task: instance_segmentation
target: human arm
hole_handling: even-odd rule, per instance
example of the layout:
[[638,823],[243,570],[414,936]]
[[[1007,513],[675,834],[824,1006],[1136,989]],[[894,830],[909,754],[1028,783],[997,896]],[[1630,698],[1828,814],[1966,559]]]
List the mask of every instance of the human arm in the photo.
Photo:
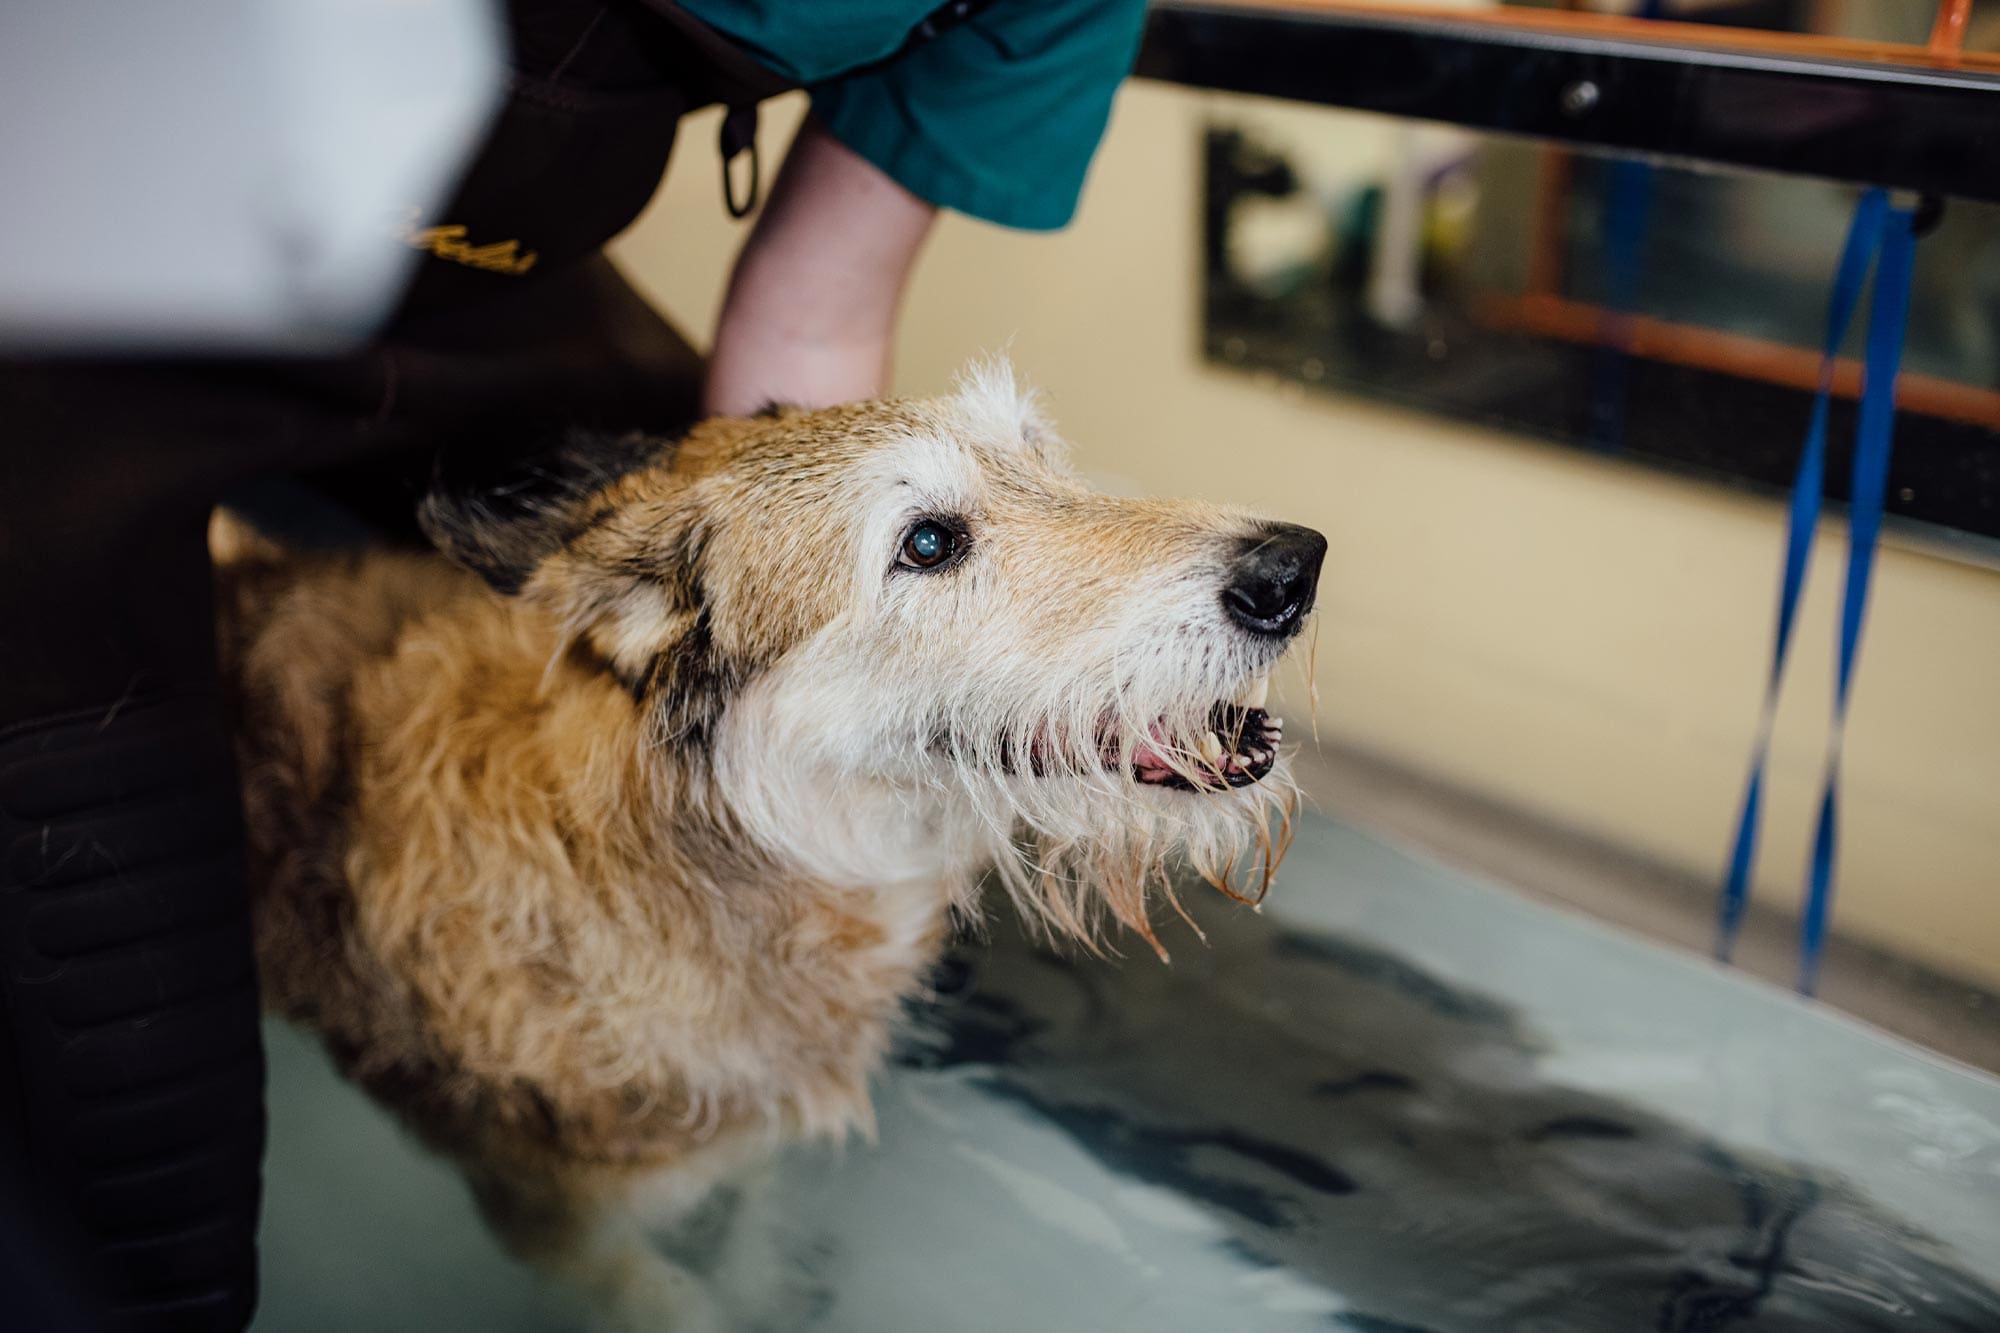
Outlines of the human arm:
[[771,195],[739,255],[715,334],[703,403],[709,414],[745,415],[774,402],[815,407],[884,393],[890,384],[896,318],[909,274],[935,219],[937,209],[831,136],[816,118],[807,118],[792,146]]

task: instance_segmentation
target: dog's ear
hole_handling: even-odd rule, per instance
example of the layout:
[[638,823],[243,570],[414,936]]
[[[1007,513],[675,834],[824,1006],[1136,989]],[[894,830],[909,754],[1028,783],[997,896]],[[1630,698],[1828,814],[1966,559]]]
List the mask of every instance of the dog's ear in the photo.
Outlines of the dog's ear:
[[[644,437],[610,438],[579,436],[501,467],[444,469],[422,507],[421,520],[430,539],[453,561],[478,573],[499,591],[543,605],[563,622],[577,649],[603,666],[636,700],[653,705],[668,737],[694,750],[710,735],[729,698],[754,671],[743,653],[718,642],[703,570],[708,531],[693,478],[651,466],[665,460],[667,447]],[[712,423],[696,437],[712,443],[737,423]]]
[[589,528],[595,518],[591,503],[617,479],[659,460],[671,446],[658,439],[640,434],[609,436],[577,431],[553,444],[496,453],[468,447],[440,451],[430,487],[419,506],[418,519],[424,533],[446,557],[479,575],[504,595],[518,593],[541,563]]
[[694,485],[684,483],[634,498],[603,517],[540,566],[523,592],[559,610],[576,634],[637,700],[653,708],[666,737],[688,751],[702,750],[730,700],[756,670],[747,648],[725,642],[718,629],[704,558],[710,540]]

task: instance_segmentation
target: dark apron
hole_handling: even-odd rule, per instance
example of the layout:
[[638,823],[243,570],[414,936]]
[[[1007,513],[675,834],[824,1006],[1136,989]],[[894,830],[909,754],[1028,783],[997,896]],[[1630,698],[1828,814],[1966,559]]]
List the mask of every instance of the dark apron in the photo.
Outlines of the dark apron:
[[[642,212],[662,177],[682,113],[718,102],[745,107],[792,86],[665,0],[512,0],[508,12],[514,64],[504,104],[449,202],[435,216],[408,219],[407,236],[385,227],[384,244],[427,246],[395,314],[375,340],[341,358],[85,359],[0,363],[0,724],[62,704],[116,698],[130,685],[127,663],[206,659],[207,618],[185,610],[206,565],[159,554],[163,543],[185,549],[188,532],[226,492],[263,518],[271,489],[239,489],[259,478],[303,476],[378,531],[414,537],[409,511],[439,446],[475,441],[500,451],[569,426],[679,433],[697,417],[703,364],[690,345],[631,288],[601,250]],[[128,606],[133,583],[170,581]]]
[[603,253],[603,246],[638,219],[663,176],[683,113],[717,103],[743,109],[793,87],[666,0],[515,0],[509,12],[514,67],[504,106],[449,202],[433,217],[410,219],[403,241],[424,253],[382,338],[359,355],[333,362],[258,367],[258,371],[327,415],[309,427],[330,437],[314,444],[339,460],[305,473],[312,487],[389,536],[410,537],[409,511],[439,447],[462,446],[481,453],[516,452],[571,426],[677,435],[698,416],[704,365],[685,339],[641,298]]
[[285,525],[310,508],[241,489],[277,475],[309,477],[312,495],[362,529],[409,529],[410,503],[439,447],[468,440],[497,451],[571,424],[677,433],[699,412],[700,358],[614,271],[601,248],[640,213],[659,183],[682,113],[718,101],[743,108],[787,85],[663,0],[516,0],[510,11],[516,67],[504,108],[448,206],[411,224],[426,253],[397,313],[376,341],[340,359],[79,360],[0,363],[0,1264],[15,1308],[59,1311],[44,1326],[239,1330],[254,1306],[262,1077],[234,765],[215,663],[205,529],[211,506],[230,493]]

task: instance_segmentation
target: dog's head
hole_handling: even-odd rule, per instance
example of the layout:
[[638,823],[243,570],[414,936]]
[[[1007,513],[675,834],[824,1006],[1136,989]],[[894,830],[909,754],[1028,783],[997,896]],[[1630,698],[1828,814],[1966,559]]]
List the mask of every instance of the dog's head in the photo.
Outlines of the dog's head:
[[884,880],[996,863],[1016,896],[1050,927],[1089,940],[1104,909],[1152,939],[1145,900],[1177,853],[1225,889],[1251,850],[1258,894],[1282,850],[1292,804],[1279,761],[1282,727],[1265,709],[1267,674],[1307,623],[1326,542],[1313,531],[1202,503],[1112,498],[1086,488],[1068,468],[1060,441],[1004,368],[986,368],[944,400],[873,403],[706,423],[679,444],[581,441],[503,483],[431,494],[423,520],[442,549],[496,586],[547,607],[648,713],[660,760],[722,803],[746,834],[815,873]]

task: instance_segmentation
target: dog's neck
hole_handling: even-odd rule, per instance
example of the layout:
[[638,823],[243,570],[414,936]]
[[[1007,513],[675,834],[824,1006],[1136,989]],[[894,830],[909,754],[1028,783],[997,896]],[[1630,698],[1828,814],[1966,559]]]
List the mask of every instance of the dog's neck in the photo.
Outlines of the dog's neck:
[[807,870],[815,877],[842,886],[873,886],[933,894],[955,904],[962,899],[980,866],[979,830],[970,814],[931,793],[920,793],[882,781],[845,776],[833,787],[823,775],[798,770],[766,777],[755,789],[732,796],[732,811],[763,849],[796,872]]
[[[801,762],[770,720],[769,682],[753,683],[727,706],[713,732],[699,737],[652,736],[659,722],[645,711],[643,697],[630,735],[617,738],[641,756],[629,779],[644,786],[629,804],[652,810],[658,823],[655,835],[701,851],[697,860],[719,889],[769,880],[775,870],[790,882],[815,881],[835,890],[868,889],[888,891],[917,915],[965,903],[983,865],[977,819],[945,792]],[[627,691],[630,686],[600,654],[578,641],[563,651],[560,668],[592,674]],[[556,766],[571,784],[587,782],[588,766]],[[610,793],[579,790],[571,799],[604,800]],[[550,736],[551,745],[569,745],[573,738]]]

